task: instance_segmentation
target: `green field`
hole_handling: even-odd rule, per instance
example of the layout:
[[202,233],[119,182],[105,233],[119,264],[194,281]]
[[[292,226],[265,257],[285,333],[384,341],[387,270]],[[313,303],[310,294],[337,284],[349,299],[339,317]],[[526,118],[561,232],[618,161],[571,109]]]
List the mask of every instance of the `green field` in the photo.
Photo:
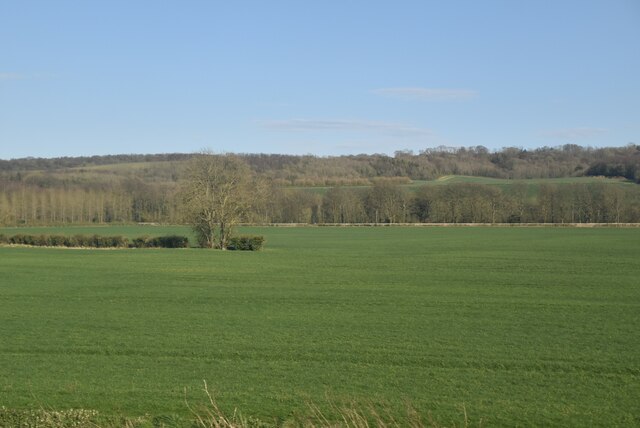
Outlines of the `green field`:
[[[589,177],[572,177],[537,179],[507,179],[473,176],[451,175],[447,175],[434,180],[414,180],[410,183],[400,185],[401,187],[413,192],[423,186],[439,186],[463,183],[464,184],[479,184],[498,187],[507,194],[512,192],[518,187],[524,187],[528,196],[533,197],[537,197],[541,185],[559,185],[582,184],[604,184],[613,186],[634,187],[636,184],[627,180],[619,178]],[[332,186],[315,186],[311,187],[293,186],[294,189],[305,190],[314,193],[322,195],[332,188]],[[372,186],[348,186],[348,188],[353,188],[366,189]]]
[[[384,406],[401,416],[407,403],[444,424],[461,424],[463,405],[473,426],[481,419],[484,426],[638,426],[640,418],[640,229],[500,228],[256,228],[243,231],[263,234],[268,242],[262,252],[226,252],[191,249],[92,250],[0,247],[0,406],[12,408],[94,408],[105,414],[189,416],[184,401],[185,387],[190,403],[204,402],[201,386],[205,378],[222,408],[270,420],[308,411],[307,403],[350,402]],[[187,228],[137,227],[99,228],[0,229],[0,233],[96,233],[131,236],[189,232]]]
[[417,183],[424,184],[430,184],[439,185],[457,183],[472,183],[503,186],[503,185],[524,184],[590,184],[594,183],[631,185],[635,184],[627,180],[618,178],[592,177],[588,176],[574,177],[550,178],[522,179],[506,179],[486,177],[474,176],[448,175],[432,181],[417,181]]

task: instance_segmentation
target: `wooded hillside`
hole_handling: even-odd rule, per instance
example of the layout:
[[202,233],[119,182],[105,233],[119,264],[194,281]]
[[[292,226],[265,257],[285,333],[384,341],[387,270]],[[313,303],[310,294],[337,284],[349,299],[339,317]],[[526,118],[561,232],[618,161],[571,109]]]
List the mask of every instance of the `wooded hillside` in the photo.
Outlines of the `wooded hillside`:
[[[570,145],[530,150],[509,147],[493,153],[484,147],[428,149],[419,153],[397,152],[392,156],[378,154],[329,157],[257,154],[241,154],[253,171],[269,183],[271,197],[246,220],[257,222],[349,223],[370,222],[640,222],[640,186],[634,183],[640,182],[640,145],[596,149]],[[76,223],[151,222],[182,223],[180,204],[177,192],[189,154],[154,154],[150,155],[119,155],[46,159],[34,158],[0,160],[0,225],[12,225]],[[455,176],[453,180],[436,180],[446,176]]]

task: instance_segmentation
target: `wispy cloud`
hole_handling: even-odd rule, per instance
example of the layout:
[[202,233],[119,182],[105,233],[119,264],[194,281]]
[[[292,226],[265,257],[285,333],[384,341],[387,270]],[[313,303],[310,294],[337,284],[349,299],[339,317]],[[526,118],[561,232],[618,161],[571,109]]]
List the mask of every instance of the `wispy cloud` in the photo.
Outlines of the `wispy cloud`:
[[26,79],[27,77],[26,75],[17,73],[1,72],[0,73],[0,81]]
[[425,128],[416,127],[400,123],[378,121],[356,120],[326,120],[304,119],[291,119],[287,120],[272,120],[259,122],[262,127],[273,130],[292,131],[344,131],[367,132],[375,132],[398,136],[423,136],[432,135],[432,131]]
[[603,134],[607,132],[607,130],[602,128],[582,127],[575,127],[577,128],[557,129],[555,130],[541,131],[539,135],[546,138],[562,139],[566,139],[570,140],[591,138]]
[[26,73],[4,72],[0,72],[0,81],[21,80],[34,80],[51,79],[56,78],[56,75],[51,74],[47,73],[32,73],[24,74]]
[[375,94],[389,97],[414,100],[441,101],[469,100],[478,96],[478,92],[473,90],[465,89],[428,88],[416,87],[396,87],[394,88],[386,88],[376,89],[372,91]]

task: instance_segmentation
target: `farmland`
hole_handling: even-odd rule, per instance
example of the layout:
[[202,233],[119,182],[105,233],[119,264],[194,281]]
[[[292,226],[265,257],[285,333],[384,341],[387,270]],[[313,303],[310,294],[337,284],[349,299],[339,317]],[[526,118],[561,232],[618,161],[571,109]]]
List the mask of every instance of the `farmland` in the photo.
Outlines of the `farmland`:
[[[352,402],[385,406],[400,417],[407,403],[444,424],[461,423],[463,408],[472,424],[497,425],[636,425],[640,423],[640,284],[640,229],[498,228],[245,228],[241,232],[263,234],[268,243],[262,252],[217,252],[193,248],[176,250],[82,250],[0,247],[0,405],[12,408],[93,408],[105,414],[188,416],[184,394],[192,404],[203,401],[201,386],[206,379],[222,408],[267,420],[284,420],[308,410],[307,403]],[[115,227],[0,229],[0,233],[96,233],[129,236],[190,233],[186,227]]]
[[[440,186],[456,184],[478,184],[482,185],[493,186],[509,194],[513,193],[514,189],[524,188],[529,196],[533,197],[537,197],[541,186],[582,185],[611,185],[610,189],[619,188],[625,189],[634,187],[634,183],[620,178],[588,177],[539,178],[537,179],[511,179],[471,176],[454,175],[446,175],[433,180],[411,180],[410,182],[402,184],[399,186],[409,191],[415,191],[419,189],[423,186]],[[299,190],[303,190],[322,195],[332,188],[331,186],[299,186],[291,188]],[[362,185],[360,186],[348,186],[351,188],[368,189],[372,185]]]

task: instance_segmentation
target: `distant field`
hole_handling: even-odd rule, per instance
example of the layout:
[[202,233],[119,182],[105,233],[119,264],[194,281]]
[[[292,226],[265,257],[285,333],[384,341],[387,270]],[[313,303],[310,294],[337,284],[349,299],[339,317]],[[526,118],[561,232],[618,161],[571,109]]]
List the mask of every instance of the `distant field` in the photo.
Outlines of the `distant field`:
[[549,185],[582,184],[602,184],[613,185],[634,186],[635,184],[624,179],[620,179],[599,177],[571,177],[557,178],[535,179],[504,179],[484,177],[462,176],[451,175],[444,176],[432,181],[422,181],[414,182],[415,185],[427,184],[428,185],[444,185],[456,183],[473,183],[496,186],[504,188],[516,185],[539,186],[544,184]]
[[182,161],[152,161],[148,162],[139,162],[121,163],[101,165],[90,165],[56,169],[48,170],[29,170],[24,173],[24,177],[39,178],[43,180],[53,179],[65,181],[77,184],[96,182],[101,183],[112,183],[134,178],[141,179],[149,183],[161,183],[173,185],[184,168],[186,162]]
[[474,183],[492,185],[535,184],[561,184],[592,183],[617,184],[634,185],[623,179],[616,179],[600,177],[574,177],[535,179],[505,179],[485,177],[462,176],[456,175],[443,176],[434,181],[417,181],[416,184],[433,184],[438,185],[456,183]]
[[[205,378],[225,410],[284,421],[294,412],[307,412],[307,402],[348,401],[386,405],[393,414],[403,414],[407,402],[444,424],[462,424],[463,405],[473,426],[482,418],[483,426],[638,426],[640,422],[640,229],[488,228],[251,228],[243,231],[266,235],[266,250],[254,253],[195,250],[82,250],[0,247],[0,405],[12,408],[90,408],[109,414],[189,415],[184,402],[184,388],[192,404],[204,401],[199,388]],[[189,232],[188,228],[130,227],[29,229],[29,233],[51,232],[120,234],[131,236]],[[0,233],[11,234],[17,229],[0,229]]]
[[[527,190],[528,196],[536,196],[541,185],[591,184],[595,183],[619,186],[637,186],[637,184],[628,181],[624,179],[616,179],[600,177],[573,177],[541,179],[503,179],[484,177],[463,176],[455,175],[447,175],[434,180],[414,180],[409,184],[400,185],[409,190],[415,190],[423,186],[437,186],[454,184],[459,183],[471,183],[495,186],[500,188],[507,193],[513,191],[516,186],[524,186]],[[319,194],[323,194],[332,187],[330,186],[315,186],[313,187],[292,187],[298,189],[302,189]],[[367,188],[371,186],[349,186],[352,188]]]
[[116,173],[124,173],[131,171],[149,169],[165,169],[173,167],[184,166],[185,161],[146,161],[142,162],[134,162],[99,165],[93,165],[76,167],[65,169],[68,171],[106,171]]

